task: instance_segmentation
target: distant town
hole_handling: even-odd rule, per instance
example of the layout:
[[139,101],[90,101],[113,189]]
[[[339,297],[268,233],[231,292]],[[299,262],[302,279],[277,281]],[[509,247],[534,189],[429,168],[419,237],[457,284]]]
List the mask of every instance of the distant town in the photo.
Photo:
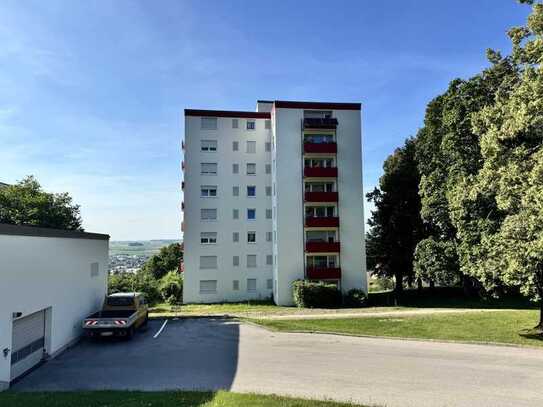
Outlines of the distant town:
[[150,257],[159,252],[160,248],[176,242],[182,242],[179,240],[149,240],[145,241],[111,241],[109,251],[109,274],[128,273],[136,273],[145,263]]

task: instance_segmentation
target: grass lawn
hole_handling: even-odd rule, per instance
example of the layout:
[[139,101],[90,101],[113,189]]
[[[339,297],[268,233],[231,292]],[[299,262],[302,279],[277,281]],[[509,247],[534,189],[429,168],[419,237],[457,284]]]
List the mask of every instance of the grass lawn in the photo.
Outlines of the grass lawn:
[[511,311],[493,311],[419,316],[351,318],[343,319],[319,319],[277,320],[251,319],[251,321],[276,330],[285,331],[314,331],[360,335],[399,337],[444,340],[452,340],[482,342],[493,342],[520,345],[538,346],[543,347],[543,338],[537,338],[522,336],[518,332],[533,328],[538,322],[538,310],[513,310]]
[[[172,306],[167,304],[158,304],[150,308],[150,313],[151,317],[186,316],[225,315],[254,317],[258,318],[258,315],[285,315],[294,314],[329,313],[345,311],[349,313],[349,309],[342,308],[332,309],[304,309],[293,307],[277,306],[271,302],[257,301],[247,301],[249,302],[233,303],[201,304],[189,304],[176,306]],[[384,312],[394,310],[406,310],[406,307],[373,307],[369,308],[360,308],[353,311],[355,312]]]
[[8,407],[70,407],[74,406],[81,407],[187,407],[232,407],[245,406],[268,407],[342,407],[355,406],[354,404],[289,398],[272,395],[241,394],[223,391],[215,392],[134,392],[112,391],[101,391],[99,392],[63,392],[41,393],[24,393],[8,392],[0,393],[0,405]]

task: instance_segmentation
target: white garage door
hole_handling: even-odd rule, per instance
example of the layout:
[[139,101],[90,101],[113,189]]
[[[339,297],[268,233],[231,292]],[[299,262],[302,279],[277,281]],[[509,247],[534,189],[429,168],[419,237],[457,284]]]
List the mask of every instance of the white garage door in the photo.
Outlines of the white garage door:
[[12,339],[11,372],[11,381],[30,369],[42,360],[44,354],[45,336],[45,309],[27,316],[14,320],[13,324]]

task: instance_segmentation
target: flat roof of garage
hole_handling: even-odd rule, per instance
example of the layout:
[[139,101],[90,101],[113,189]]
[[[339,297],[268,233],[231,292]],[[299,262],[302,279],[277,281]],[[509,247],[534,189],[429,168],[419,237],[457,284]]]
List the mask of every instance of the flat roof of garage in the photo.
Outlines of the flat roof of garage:
[[100,240],[109,240],[110,236],[106,234],[91,233],[79,231],[48,228],[22,225],[2,224],[0,222],[0,235],[6,235],[29,236],[42,237],[65,238],[87,239]]

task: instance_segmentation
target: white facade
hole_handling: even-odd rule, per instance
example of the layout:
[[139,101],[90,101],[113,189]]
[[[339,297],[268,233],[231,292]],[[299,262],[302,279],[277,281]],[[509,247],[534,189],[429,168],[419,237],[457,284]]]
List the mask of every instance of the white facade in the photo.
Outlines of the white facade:
[[[277,101],[258,101],[256,112],[185,110],[184,171],[184,299],[185,303],[232,301],[272,298],[279,305],[292,305],[292,281],[299,279],[325,280],[336,283],[344,292],[354,287],[367,291],[364,243],[360,105]],[[256,210],[256,219],[249,218],[251,208]],[[253,171],[252,164],[256,164],[256,174],[247,174]]]
[[[44,357],[53,357],[79,338],[82,333],[81,324],[82,319],[100,308],[107,291],[108,249],[109,236],[89,233],[9,225],[0,225],[0,383],[0,389],[7,388],[11,380]],[[37,334],[39,339],[41,334],[44,339],[30,350],[28,348],[33,340],[31,336]],[[29,332],[38,329],[42,332]]]

